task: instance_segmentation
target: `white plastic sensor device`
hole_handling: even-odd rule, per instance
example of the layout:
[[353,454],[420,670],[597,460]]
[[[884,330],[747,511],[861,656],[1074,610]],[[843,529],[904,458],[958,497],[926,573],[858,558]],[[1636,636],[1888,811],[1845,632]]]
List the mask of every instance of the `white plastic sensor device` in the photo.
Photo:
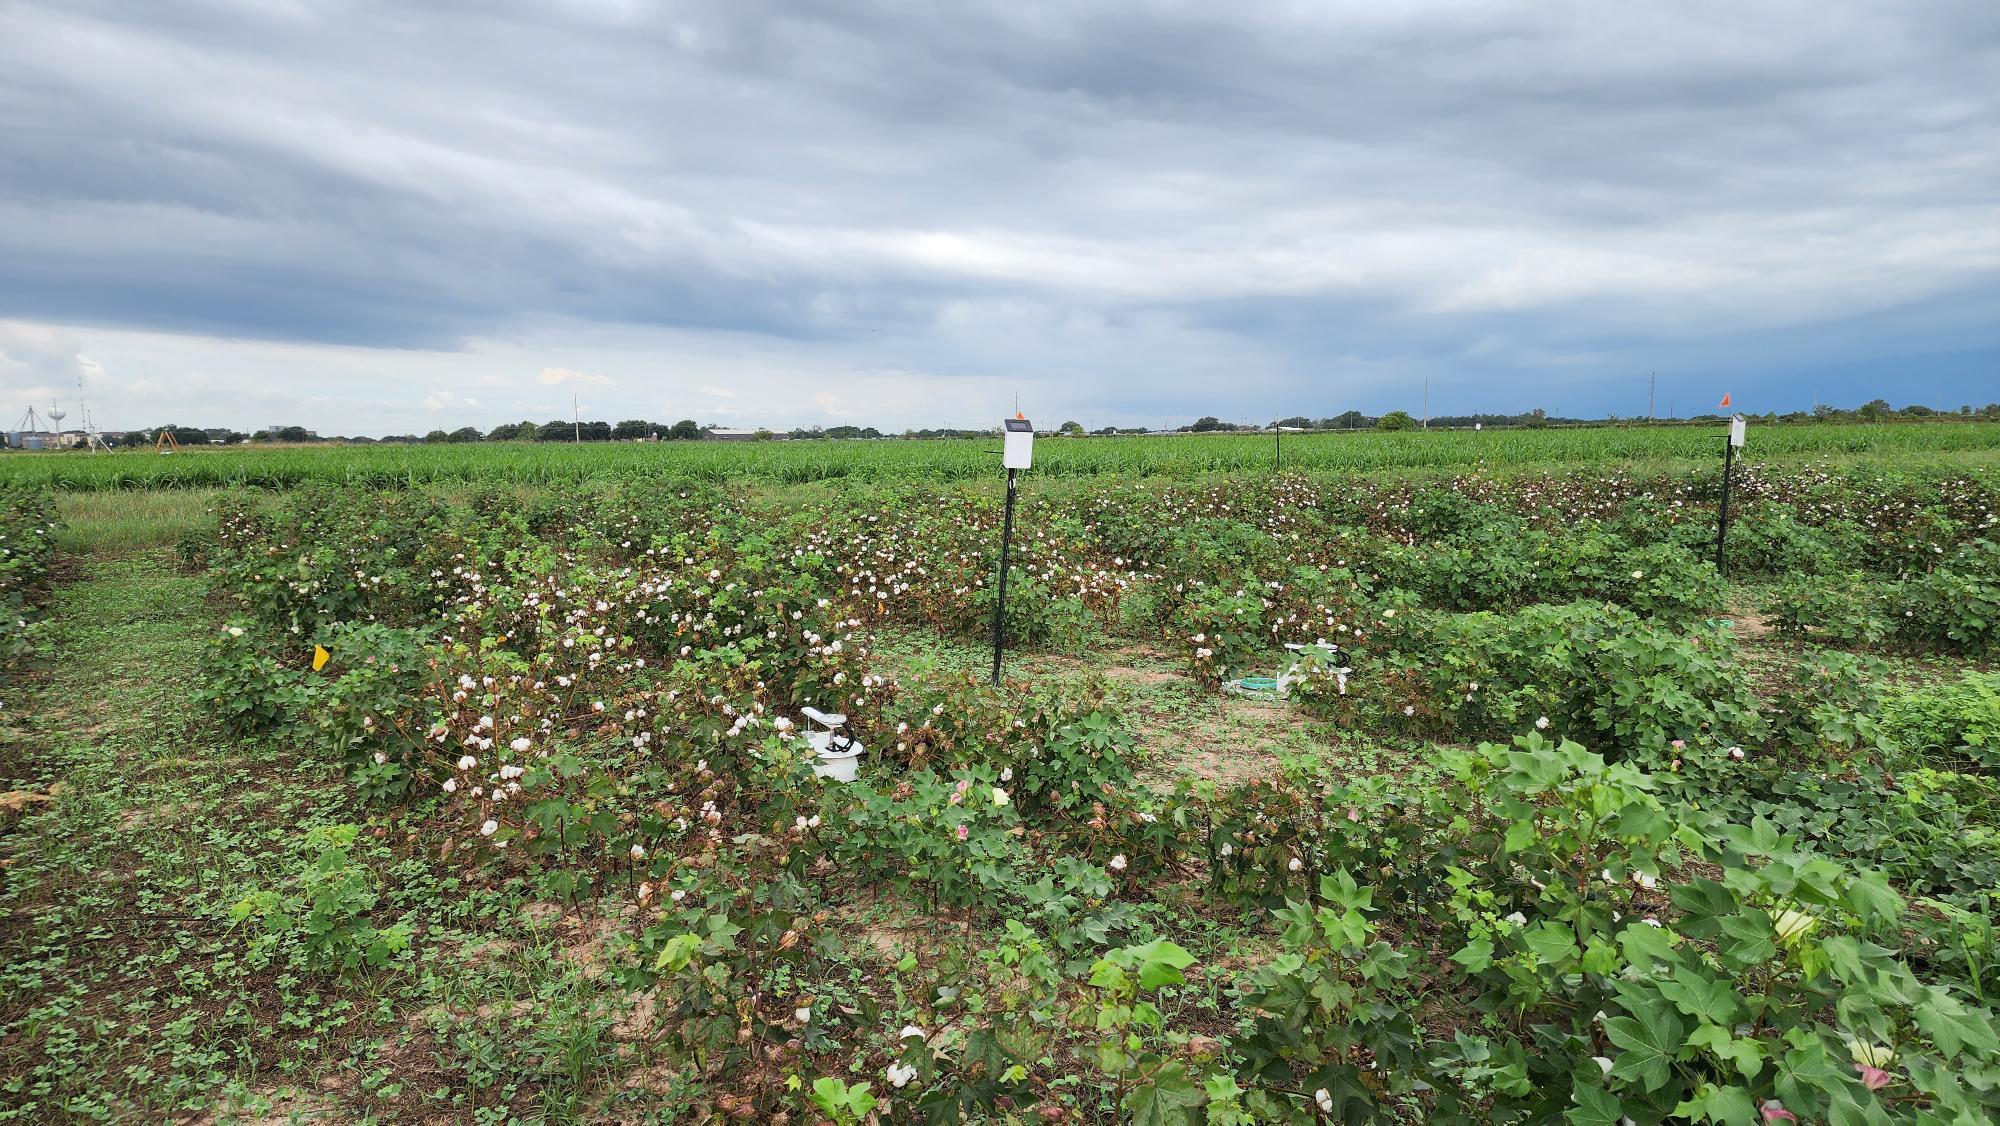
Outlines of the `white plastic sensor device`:
[[1004,440],[1003,467],[1012,470],[1028,469],[1031,465],[1034,431],[1031,422],[1023,417],[1004,419],[1003,426]]

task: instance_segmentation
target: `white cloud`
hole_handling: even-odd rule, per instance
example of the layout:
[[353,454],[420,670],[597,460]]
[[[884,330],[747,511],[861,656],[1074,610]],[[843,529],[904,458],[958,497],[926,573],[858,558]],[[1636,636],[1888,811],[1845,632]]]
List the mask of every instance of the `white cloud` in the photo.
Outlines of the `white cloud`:
[[722,398],[733,398],[737,397],[737,391],[712,385],[702,385],[696,389],[702,394]]
[[543,367],[538,378],[542,384],[554,386],[569,384],[597,386],[613,386],[614,382],[610,377],[561,367]]

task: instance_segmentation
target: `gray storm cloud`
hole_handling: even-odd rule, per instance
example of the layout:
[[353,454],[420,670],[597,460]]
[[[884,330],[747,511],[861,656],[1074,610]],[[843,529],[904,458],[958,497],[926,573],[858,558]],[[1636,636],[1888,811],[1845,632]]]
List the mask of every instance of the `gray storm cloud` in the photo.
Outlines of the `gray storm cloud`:
[[[1790,369],[1952,352],[1959,380],[1990,370],[2000,232],[2000,10],[1987,3],[1685,4],[1618,9],[1568,4],[263,4],[16,3],[0,11],[0,390],[21,396],[65,385],[87,355],[105,383],[148,387],[133,403],[188,419],[253,394],[264,412],[310,403],[331,428],[409,429],[447,409],[483,423],[550,406],[581,385],[630,411],[769,408],[774,423],[866,416],[890,424],[966,421],[1026,385],[1057,409],[1119,422],[1298,403],[1305,412],[1381,403],[1425,378],[1462,381],[1470,406],[1518,408],[1551,393],[1587,409],[1606,378],[1660,363]],[[1860,350],[1830,325],[1875,324]]]

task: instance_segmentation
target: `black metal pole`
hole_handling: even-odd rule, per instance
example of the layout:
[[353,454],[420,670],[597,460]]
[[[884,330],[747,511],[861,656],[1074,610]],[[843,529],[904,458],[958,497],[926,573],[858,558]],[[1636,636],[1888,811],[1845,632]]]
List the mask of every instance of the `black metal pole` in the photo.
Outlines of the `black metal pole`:
[[1011,531],[1016,494],[1016,469],[1008,469],[1002,548],[1000,556],[998,588],[993,621],[993,658],[991,682],[995,687],[1000,684],[1002,662],[1004,606],[1006,594],[1009,550],[1011,541]]
[[1720,501],[1718,531],[1715,553],[1715,565],[1720,575],[1724,570],[1724,551],[1729,514],[1729,496],[1733,458],[1734,443],[1725,435],[1725,463],[1722,481],[1722,493]]

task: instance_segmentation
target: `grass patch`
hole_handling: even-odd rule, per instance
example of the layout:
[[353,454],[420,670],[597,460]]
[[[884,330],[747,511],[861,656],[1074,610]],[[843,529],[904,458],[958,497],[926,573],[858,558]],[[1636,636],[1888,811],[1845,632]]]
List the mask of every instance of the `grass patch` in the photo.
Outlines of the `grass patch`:
[[59,549],[72,554],[106,556],[130,554],[172,546],[207,518],[207,510],[216,490],[144,492],[62,493],[57,504],[64,525],[57,541]]

